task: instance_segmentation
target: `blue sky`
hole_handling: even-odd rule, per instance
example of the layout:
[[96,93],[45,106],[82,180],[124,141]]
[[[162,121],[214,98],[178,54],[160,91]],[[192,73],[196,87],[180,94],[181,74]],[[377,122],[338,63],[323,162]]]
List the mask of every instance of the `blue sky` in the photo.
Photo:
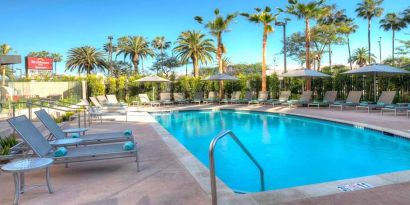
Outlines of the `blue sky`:
[[[0,32],[0,43],[7,43],[13,47],[13,53],[24,55],[31,51],[46,50],[52,52],[59,52],[65,57],[69,48],[80,46],[89,45],[101,48],[103,43],[107,42],[107,36],[112,35],[116,38],[126,35],[142,35],[151,40],[156,36],[164,36],[171,41],[175,41],[180,32],[190,29],[206,31],[203,27],[193,20],[193,16],[200,15],[206,20],[212,18],[214,9],[218,7],[223,14],[234,12],[252,12],[253,8],[267,6],[284,8],[288,0],[218,0],[153,0],[149,1],[135,0],[15,0],[0,0],[0,17],[2,21],[2,28]],[[261,61],[261,43],[262,27],[248,22],[242,17],[238,17],[230,28],[231,32],[227,33],[222,37],[228,50],[227,55],[233,63],[252,63]],[[367,47],[367,24],[365,20],[357,18],[354,11],[359,0],[327,0],[331,4],[336,3],[338,9],[346,9],[348,17],[356,17],[356,23],[360,26],[358,32],[352,35],[351,40],[352,50],[361,47]],[[283,57],[279,53],[282,48],[282,29],[276,27],[276,31],[268,38],[267,59],[268,64],[273,64],[273,59],[276,58],[276,69],[282,69]],[[372,52],[378,55],[378,36],[382,37],[382,55],[384,59],[391,55],[391,32],[385,32],[380,29],[378,23],[379,19],[373,19],[372,24]],[[386,12],[400,12],[410,5],[409,0],[385,0],[383,6]],[[347,64],[347,46],[343,46],[334,46],[333,64]],[[304,30],[304,23],[292,17],[287,30],[288,34]],[[410,28],[407,28],[396,35],[396,39],[409,39]],[[289,59],[289,68],[300,68],[298,64]],[[64,69],[64,62],[58,64],[58,72],[62,73]],[[327,65],[328,60],[326,56],[322,59],[322,65]],[[152,58],[145,63],[146,68],[150,66]],[[290,16],[280,15],[279,19]],[[23,68],[24,64],[15,66]],[[305,2],[308,0],[299,0]]]

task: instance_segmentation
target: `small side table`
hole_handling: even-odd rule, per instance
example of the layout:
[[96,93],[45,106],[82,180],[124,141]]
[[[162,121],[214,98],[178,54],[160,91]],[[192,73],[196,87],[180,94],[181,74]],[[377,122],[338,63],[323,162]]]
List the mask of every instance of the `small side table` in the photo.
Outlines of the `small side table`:
[[11,162],[4,165],[0,168],[5,172],[9,172],[13,174],[14,181],[15,185],[15,195],[13,205],[17,205],[19,200],[20,194],[24,192],[25,188],[24,175],[25,172],[41,169],[46,169],[46,179],[48,190],[50,194],[53,193],[53,190],[50,183],[50,173],[49,168],[51,164],[52,164],[54,160],[50,158],[26,158],[28,159],[24,159]]
[[72,133],[76,133],[80,134],[82,131],[83,135],[84,135],[87,130],[88,132],[88,128],[71,128],[62,130],[66,135],[67,137],[68,135],[68,134]]

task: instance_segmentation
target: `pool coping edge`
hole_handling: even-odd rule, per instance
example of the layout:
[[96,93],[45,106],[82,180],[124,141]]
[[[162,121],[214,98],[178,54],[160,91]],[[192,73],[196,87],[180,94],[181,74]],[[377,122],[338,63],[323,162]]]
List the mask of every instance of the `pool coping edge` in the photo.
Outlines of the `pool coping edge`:
[[[403,170],[405,171],[391,172],[383,174],[366,176],[313,184],[275,190],[262,192],[243,194],[237,194],[223,183],[219,178],[217,179],[218,201],[219,204],[250,204],[269,205],[309,198],[337,194],[342,194],[347,192],[342,192],[336,187],[341,185],[362,182],[368,183],[376,187],[402,183],[410,181],[410,170]],[[195,179],[203,190],[207,193],[210,198],[211,194],[209,176],[209,169],[204,165],[190,152],[171,134],[154,119],[151,125],[157,133],[177,157],[178,159]],[[259,112],[281,114],[323,120],[355,126],[361,127],[377,131],[391,133],[396,135],[392,137],[402,137],[410,139],[410,134],[400,131],[363,123],[354,122],[318,116],[303,114],[272,111],[263,111],[235,108],[219,108],[215,109],[205,108],[197,108],[195,109],[179,109],[175,111],[225,110]],[[149,113],[148,115],[153,118]]]

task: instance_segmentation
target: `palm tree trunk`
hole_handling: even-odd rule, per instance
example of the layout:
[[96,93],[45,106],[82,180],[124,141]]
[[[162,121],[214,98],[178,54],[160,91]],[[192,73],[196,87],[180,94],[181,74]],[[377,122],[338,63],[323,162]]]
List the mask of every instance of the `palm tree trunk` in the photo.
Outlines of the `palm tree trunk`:
[[197,59],[193,56],[191,59],[192,59],[194,71],[194,77],[197,77],[195,78],[199,77],[199,68]]
[[[310,58],[310,39],[310,21],[309,19],[305,19],[306,29],[305,33],[306,41],[305,48],[306,46],[306,67],[307,69],[311,69]],[[309,78],[306,82],[306,90],[310,90],[311,88],[311,82]]]
[[[217,58],[219,66],[219,73],[223,73],[223,69],[222,54],[222,37],[220,33],[217,38],[218,43],[217,54]],[[223,88],[224,84],[223,81],[220,81],[219,85],[219,89],[220,99],[222,99],[224,94],[223,92]]]
[[329,42],[328,46],[329,60],[329,66],[331,72],[332,70],[332,54],[331,45]]
[[394,54],[395,40],[395,31],[396,30],[392,29],[392,63],[394,67],[395,65],[395,59]]
[[348,50],[349,58],[350,70],[352,70],[351,54],[350,43],[350,39],[348,34],[347,36],[347,40]]
[[372,19],[368,18],[368,62],[370,65],[371,61],[371,34],[370,36],[371,32],[370,34],[371,25],[370,20]]
[[261,87],[261,91],[264,92],[267,90],[266,87],[266,53],[267,37],[266,24],[264,27],[263,36],[262,53],[262,74],[261,79],[262,83]]
[[134,66],[134,70],[135,74],[139,74],[138,66],[139,62],[139,56],[137,55],[135,55],[132,60]]
[[5,81],[6,67],[4,64],[2,67],[2,86],[5,86]]

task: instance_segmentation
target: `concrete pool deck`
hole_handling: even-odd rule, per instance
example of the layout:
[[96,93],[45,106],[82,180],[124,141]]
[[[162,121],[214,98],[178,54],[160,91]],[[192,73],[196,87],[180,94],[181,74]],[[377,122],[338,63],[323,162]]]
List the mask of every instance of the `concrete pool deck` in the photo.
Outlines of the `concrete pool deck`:
[[[210,204],[209,194],[209,181],[208,174],[194,166],[187,167],[186,163],[191,160],[189,155],[184,155],[184,151],[176,153],[169,148],[169,140],[175,139],[167,135],[164,129],[143,113],[131,114],[127,117],[130,122],[116,122],[92,123],[90,132],[103,132],[133,128],[139,149],[141,164],[141,171],[137,173],[135,164],[132,159],[117,159],[104,161],[72,164],[68,169],[60,165],[53,166],[51,170],[52,182],[55,190],[55,194],[49,195],[45,189],[39,188],[26,192],[21,198],[21,204],[146,204]],[[401,172],[362,178],[361,182],[369,179],[371,184],[378,187],[365,190],[342,193],[335,190],[336,185],[341,185],[339,181],[313,185],[307,188],[303,187],[253,194],[238,195],[218,185],[218,193],[222,199],[221,204],[318,204],[410,204],[410,171]],[[285,107],[230,105],[189,105],[187,106],[174,106],[155,108],[148,107],[140,108],[139,111],[162,111],[192,109],[218,109],[222,108],[287,113],[330,119],[336,119],[375,128],[382,128],[396,133],[406,135],[410,129],[410,120],[403,116],[395,116],[388,114],[382,117],[379,112],[373,113],[350,111],[335,111],[300,108],[292,109]],[[14,190],[11,175],[3,172],[0,176],[0,204],[11,204]],[[28,184],[43,182],[42,172],[33,172],[26,175]],[[192,174],[192,169],[203,176],[200,180]],[[351,181],[356,182],[357,178]]]

